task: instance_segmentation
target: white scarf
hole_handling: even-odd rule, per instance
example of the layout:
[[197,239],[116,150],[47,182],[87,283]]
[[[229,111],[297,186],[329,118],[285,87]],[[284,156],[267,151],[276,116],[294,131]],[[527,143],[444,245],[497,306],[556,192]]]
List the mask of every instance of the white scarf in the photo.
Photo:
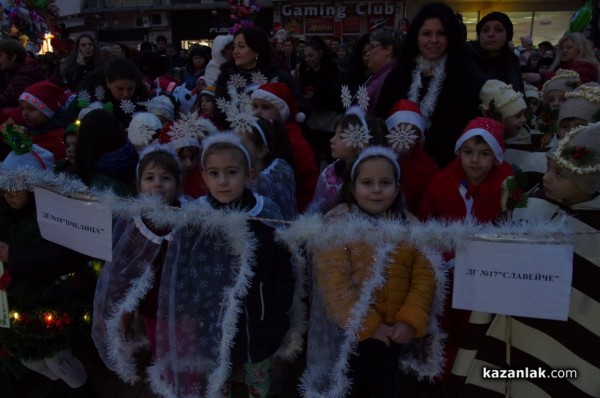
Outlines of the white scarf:
[[[420,105],[420,109],[428,129],[431,125],[430,118],[434,111],[441,88],[445,79],[445,69],[447,58],[447,54],[437,60],[433,61],[425,59],[422,55],[417,56],[416,65],[412,75],[412,83],[409,90],[408,99]],[[422,87],[422,73],[433,69],[432,77],[426,93],[421,102],[419,102],[419,94]]]

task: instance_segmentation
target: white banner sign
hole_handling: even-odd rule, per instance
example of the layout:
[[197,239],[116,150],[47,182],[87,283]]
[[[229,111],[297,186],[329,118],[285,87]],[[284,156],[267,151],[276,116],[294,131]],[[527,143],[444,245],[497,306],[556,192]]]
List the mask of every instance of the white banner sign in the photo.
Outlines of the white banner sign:
[[[10,320],[8,303],[6,291],[4,290],[0,290],[0,327],[9,328],[10,326]],[[0,278],[4,272],[4,267],[2,262],[0,262]]]
[[63,196],[41,188],[35,188],[35,193],[37,212],[37,219],[43,238],[92,257],[108,261],[112,261],[112,214],[109,208],[104,204],[74,199]]
[[456,251],[456,263],[454,271],[454,289],[452,305],[456,308],[501,314],[559,320],[567,320],[570,299],[573,258],[573,246],[564,244],[514,243],[505,243],[471,240]]

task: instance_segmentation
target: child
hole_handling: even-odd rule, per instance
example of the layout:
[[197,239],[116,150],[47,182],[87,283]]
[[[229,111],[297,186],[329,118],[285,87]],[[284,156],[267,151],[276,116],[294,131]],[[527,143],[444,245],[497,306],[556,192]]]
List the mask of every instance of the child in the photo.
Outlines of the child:
[[[524,98],[527,105],[527,108],[525,114],[527,127],[531,130],[536,130],[537,128],[538,117],[540,109],[540,93],[538,89],[534,86],[527,84],[525,84]],[[532,137],[532,141],[535,141],[533,135]],[[535,133],[532,131],[532,135]]]
[[503,160],[503,149],[502,141],[504,126],[492,118],[475,118],[466,126],[465,130],[455,145],[455,153],[459,156],[449,165],[437,173],[433,178],[424,194],[418,213],[419,218],[423,220],[432,218],[450,220],[476,220],[480,222],[494,222],[499,220],[502,215],[500,200],[501,185],[507,177],[512,176],[512,167]]
[[429,182],[438,169],[437,164],[428,156],[423,147],[425,126],[425,122],[422,116],[418,105],[411,101],[400,99],[392,108],[386,122],[389,132],[386,137],[386,142],[399,156],[399,163],[402,170],[401,183],[407,210],[414,214],[417,210],[422,196]]
[[296,192],[298,211],[303,212],[312,199],[319,174],[311,147],[302,134],[299,124],[304,121],[305,115],[299,111],[294,96],[285,83],[268,83],[261,86],[251,94],[252,105],[257,116],[270,120],[277,120],[284,124],[292,149],[294,174],[297,188]]
[[54,171],[61,173],[73,174],[75,166],[75,147],[76,147],[79,124],[73,123],[69,125],[65,131],[64,137],[64,141],[65,151],[66,157],[63,159],[56,162],[54,166]]
[[[441,170],[434,176],[424,194],[418,213],[419,218],[423,220],[430,219],[489,223],[499,221],[503,214],[501,204],[502,185],[506,178],[513,174],[512,167],[503,160],[503,147],[502,142],[504,126],[492,118],[476,118],[469,122],[455,145],[455,153],[459,156],[445,168]],[[468,322],[469,311],[452,309],[449,299],[445,304],[442,320],[444,330],[449,334],[444,354],[446,359],[445,376],[448,376]],[[452,269],[454,265],[454,253],[445,253],[445,269]]]
[[[429,322],[429,315],[437,282],[429,261],[415,247],[401,242],[388,252],[385,269],[374,260],[380,247],[362,236],[332,247],[327,243],[314,251],[315,294],[311,310],[306,372],[303,387],[310,397],[319,393],[325,396],[343,396],[345,388],[351,388],[350,397],[394,397],[397,369],[402,345],[425,335]],[[343,186],[342,202],[324,217],[326,223],[354,219],[361,223],[372,223],[375,231],[379,222],[385,219],[405,223],[406,215],[400,192],[400,172],[395,153],[388,148],[373,146],[362,151],[351,167]],[[359,343],[353,354],[351,345],[339,340],[341,327],[345,338]],[[367,290],[375,278],[384,278],[374,291]],[[342,368],[335,362],[350,357]],[[344,368],[351,380],[346,380]],[[363,320],[357,323],[354,319]]]
[[506,350],[510,350],[510,369],[545,369],[549,375],[550,369],[577,369],[577,378],[549,378],[523,379],[513,382],[508,386],[513,397],[554,396],[560,391],[560,396],[583,397],[600,396],[600,331],[591,325],[597,318],[597,311],[600,301],[597,278],[600,255],[599,215],[600,211],[600,123],[572,129],[548,154],[548,169],[543,178],[543,189],[531,195],[525,208],[514,209],[513,218],[535,222],[548,222],[553,221],[564,223],[568,232],[573,232],[574,253],[573,257],[570,307],[567,321],[561,321],[490,314],[489,319],[475,326],[482,332],[480,343],[472,347],[470,359],[466,364],[469,371],[456,373],[468,377],[463,396],[504,396],[504,380],[501,386],[494,382],[481,379],[482,365],[497,369],[506,369]]
[[24,123],[34,143],[52,152],[55,159],[63,159],[65,156],[65,147],[63,141],[63,137],[65,133],[65,129],[69,123],[63,110],[60,104],[64,97],[64,89],[48,81],[43,81],[34,84],[26,88],[24,92],[19,96],[19,103],[21,107]]
[[339,194],[345,174],[356,157],[369,143],[372,139],[371,131],[364,111],[358,107],[352,107],[347,110],[345,114],[336,124],[333,136],[330,141],[331,155],[336,160],[322,171],[317,182],[313,199],[309,207],[311,211],[316,211],[324,214],[337,205],[339,201]]
[[251,189],[256,193],[269,198],[279,207],[284,220],[292,220],[297,216],[296,195],[296,188],[293,169],[290,163],[292,160],[290,144],[282,124],[276,121],[271,122],[259,117],[252,125],[251,129],[237,133],[250,154],[257,176],[251,184]]
[[[156,389],[180,396],[231,396],[231,383],[241,371],[241,380],[249,387],[250,397],[265,397],[269,388],[269,365],[271,356],[277,351],[288,328],[288,315],[294,290],[289,252],[275,240],[274,229],[260,219],[281,217],[272,202],[246,188],[254,174],[248,152],[236,135],[229,133],[219,133],[202,140],[204,149],[201,159],[209,194],[200,198],[198,203],[206,216],[200,221],[192,223],[177,230],[162,274],[170,275],[168,280],[163,277],[165,296],[173,298],[159,302],[159,313],[165,317],[165,327],[158,336],[160,355],[151,374],[155,375],[152,382]],[[166,319],[175,319],[182,324],[180,330]]]
[[[0,290],[6,291],[10,313],[10,328],[0,328],[0,346],[29,368],[53,380],[60,380],[68,385],[74,396],[95,396],[82,363],[71,352],[72,339],[83,338],[88,332],[88,325],[84,318],[90,319],[90,303],[95,279],[86,265],[86,257],[42,238],[37,221],[35,198],[31,191],[6,189],[0,201],[0,260],[4,266],[4,272],[0,278]],[[3,175],[16,171],[20,174],[24,171],[43,173],[52,171],[53,154],[31,142],[24,134],[15,134],[15,127],[4,125],[2,130],[6,140],[12,144],[14,149],[6,158],[1,167]],[[13,179],[10,186],[18,186],[18,180]]]
[[527,106],[522,93],[515,91],[512,86],[497,80],[489,79],[483,86],[479,95],[484,116],[495,119],[504,125],[504,139],[503,143],[505,147],[504,159],[507,163],[518,166],[524,157],[526,157],[531,151],[531,139],[530,132],[526,126],[526,120],[525,113]]
[[216,115],[215,86],[207,86],[200,92],[198,101],[199,111],[200,116],[208,119],[222,132],[226,128],[219,123],[219,119]]
[[[128,216],[118,217],[114,229],[113,260],[104,266],[99,278],[94,299],[94,313],[92,335],[100,356],[108,367],[118,373],[123,380],[130,382],[137,379],[134,353],[149,344],[152,354],[156,356],[156,329],[160,282],[166,254],[172,237],[171,228],[156,225],[143,215],[137,215],[132,218]],[[182,185],[181,172],[176,152],[168,145],[152,145],[143,150],[136,172],[137,188],[140,195],[157,195],[163,203],[178,208],[182,203],[181,193]],[[135,326],[136,314],[140,314],[144,324],[145,333],[140,333]]]
[[164,128],[173,122],[175,118],[175,111],[173,102],[167,96],[163,95],[159,95],[150,99],[147,103],[147,111],[157,116],[160,120]]

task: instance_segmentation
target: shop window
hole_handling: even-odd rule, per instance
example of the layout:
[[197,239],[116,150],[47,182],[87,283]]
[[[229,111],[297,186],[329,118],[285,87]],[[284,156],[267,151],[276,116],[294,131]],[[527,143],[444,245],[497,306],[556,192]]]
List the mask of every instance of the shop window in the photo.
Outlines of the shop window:
[[553,12],[549,11],[537,11],[534,13],[533,32],[533,42],[535,46],[542,41],[548,41],[553,44],[556,45],[560,39],[569,29],[570,20],[573,13],[572,11]]

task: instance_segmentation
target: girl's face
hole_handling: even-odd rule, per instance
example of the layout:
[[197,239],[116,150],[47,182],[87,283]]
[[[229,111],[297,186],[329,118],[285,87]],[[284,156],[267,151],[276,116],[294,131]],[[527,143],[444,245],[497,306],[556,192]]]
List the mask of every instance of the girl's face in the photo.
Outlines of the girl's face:
[[254,174],[254,170],[248,170],[245,157],[239,150],[231,148],[222,150],[208,154],[204,159],[204,165],[203,178],[212,196],[221,203],[224,204],[241,199],[246,185],[250,183]]
[[557,135],[560,140],[565,137],[566,133],[573,129],[577,127],[583,126],[589,124],[586,120],[578,118],[572,117],[574,118],[568,118],[562,119],[558,125]]
[[200,97],[200,106],[201,112],[209,116],[213,116],[214,112],[215,105],[213,101],[204,95]]
[[119,79],[112,82],[106,81],[107,88],[115,99],[120,101],[132,98],[136,88],[136,82],[132,80],[123,79]]
[[504,132],[506,137],[512,137],[518,133],[524,125],[526,121],[525,112],[524,110],[512,116],[504,119],[503,123],[504,125]]
[[25,101],[19,101],[20,104],[25,125],[30,128],[35,128],[41,126],[49,121],[48,117],[41,112],[41,110]]
[[352,193],[357,203],[363,210],[372,215],[380,215],[389,209],[392,205],[400,192],[400,184],[396,181],[396,177],[394,173],[394,167],[388,159],[380,158],[368,158],[361,162],[356,171],[355,180],[352,187]]
[[264,119],[269,120],[273,120],[282,121],[281,116],[278,109],[268,101],[261,99],[252,99],[252,107],[254,111],[255,115]]
[[543,177],[543,181],[544,191],[547,198],[564,203],[569,205],[590,200],[590,195],[586,194],[582,189],[573,182],[559,165],[554,160],[550,159],[548,162],[547,172]]
[[199,151],[195,150],[195,148],[185,147],[178,150],[177,152],[180,163],[183,176],[187,176],[197,167],[199,159]]
[[342,126],[338,125],[335,131],[335,135],[331,138],[330,143],[331,153],[333,158],[343,160],[344,160],[348,165],[355,155],[355,152],[352,148],[347,146],[345,141],[342,140],[341,135],[343,133]]
[[[242,132],[238,134],[242,140],[243,145],[248,151],[250,155],[252,163],[259,173],[262,171],[262,160],[268,153],[268,148],[266,144],[256,144],[254,140],[252,139],[251,134],[259,134],[252,132]],[[262,139],[258,140],[262,142]]]
[[166,170],[160,165],[150,163],[143,171],[141,175],[138,188],[140,193],[149,194],[158,194],[168,203],[173,201],[176,197],[178,189],[176,177],[170,172]]
[[565,101],[565,92],[564,92],[560,90],[550,90],[544,97],[544,102],[549,105],[551,110],[558,110],[560,107]]
[[496,161],[496,159],[492,150],[488,144],[484,142],[476,143],[476,137],[473,137],[464,142],[460,150],[461,164],[466,176],[473,185],[476,185],[483,181],[488,175]]
[[448,44],[448,39],[440,18],[432,18],[426,20],[419,30],[417,39],[419,51],[422,56],[429,60],[436,60],[443,56],[446,53]]
[[313,70],[319,70],[320,68],[321,59],[322,55],[322,51],[315,49],[311,47],[307,46],[304,50],[304,58],[307,66]]
[[94,48],[92,40],[86,37],[83,37],[79,42],[78,49],[81,54],[85,57],[92,57],[94,53]]
[[258,57],[258,53],[249,47],[246,42],[243,34],[238,34],[240,35],[235,36],[233,43],[233,58],[236,66],[242,69],[250,70],[256,67]]
[[65,146],[66,156],[69,162],[73,164],[75,164],[75,149],[77,141],[77,136],[75,135],[68,135],[65,139]]
[[283,52],[284,52],[286,56],[291,56],[294,52],[295,51],[293,43],[289,41],[287,41],[283,43]]
[[30,197],[29,192],[25,191],[5,191],[3,195],[8,205],[12,208],[16,210],[22,209],[29,203]]
[[204,66],[205,62],[205,58],[199,55],[194,55],[192,58],[192,63],[194,67],[195,68],[200,69]]
[[571,63],[575,61],[580,51],[580,50],[576,44],[572,39],[565,39],[561,44],[559,48],[560,60],[563,63]]
[[483,50],[493,56],[500,54],[500,51],[507,42],[507,33],[503,24],[498,21],[491,20],[483,25],[479,35],[479,44]]

